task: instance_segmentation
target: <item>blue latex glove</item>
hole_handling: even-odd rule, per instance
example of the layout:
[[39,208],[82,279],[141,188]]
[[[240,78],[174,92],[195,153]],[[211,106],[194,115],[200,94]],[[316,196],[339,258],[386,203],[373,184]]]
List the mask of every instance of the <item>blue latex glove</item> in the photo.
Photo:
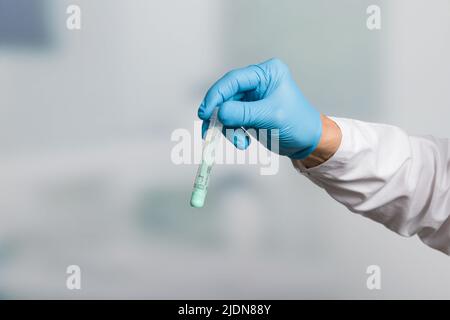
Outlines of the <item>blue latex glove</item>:
[[[271,134],[279,136],[279,154],[288,156],[293,159],[304,159],[318,146],[322,131],[320,113],[313,108],[303,96],[293,79],[287,66],[281,61],[277,59],[272,59],[265,62],[228,72],[209,89],[198,111],[198,115],[203,121],[203,132],[207,128],[209,119],[215,106],[219,106],[218,116],[225,129],[231,128],[260,129],[268,129]],[[241,150],[248,147],[250,140],[243,130],[236,130],[230,141]]]

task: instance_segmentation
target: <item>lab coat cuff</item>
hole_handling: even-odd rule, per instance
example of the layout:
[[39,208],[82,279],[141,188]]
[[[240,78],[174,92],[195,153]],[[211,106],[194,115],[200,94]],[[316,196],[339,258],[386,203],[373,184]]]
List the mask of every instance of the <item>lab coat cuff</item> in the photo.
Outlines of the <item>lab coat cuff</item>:
[[328,117],[331,119],[337,124],[341,131],[342,136],[340,145],[334,155],[330,157],[327,161],[317,166],[310,168],[306,168],[301,161],[295,161],[294,164],[295,168],[302,174],[309,176],[315,176],[334,177],[344,171],[347,164],[354,154],[354,147],[352,141],[352,120],[350,119],[334,117]]

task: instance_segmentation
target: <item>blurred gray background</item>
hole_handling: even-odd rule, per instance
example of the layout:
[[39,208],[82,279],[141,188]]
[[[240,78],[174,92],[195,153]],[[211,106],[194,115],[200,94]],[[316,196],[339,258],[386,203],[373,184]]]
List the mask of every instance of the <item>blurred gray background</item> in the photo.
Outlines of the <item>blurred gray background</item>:
[[[449,137],[450,71],[450,3],[445,0],[397,0],[393,1],[327,0],[301,1],[187,0],[149,1],[101,0],[0,0],[0,298],[296,298],[450,298],[450,258],[423,245],[417,238],[404,239],[373,222],[348,212],[293,169],[289,160],[282,158],[279,175],[261,176],[257,165],[218,165],[214,171],[206,207],[200,210],[191,209],[188,203],[197,165],[174,165],[170,157],[172,132],[179,127],[194,131],[195,111],[209,85],[228,70],[278,56],[289,64],[300,87],[312,103],[325,114],[399,125],[408,131]],[[382,30],[370,32],[366,27],[366,7],[372,3],[382,6]],[[382,267],[382,291],[369,291],[366,287],[366,267],[374,263]],[[67,265],[78,264],[82,271],[82,290],[69,291],[65,286]],[[71,4],[81,5],[82,30],[66,30],[66,7]]]

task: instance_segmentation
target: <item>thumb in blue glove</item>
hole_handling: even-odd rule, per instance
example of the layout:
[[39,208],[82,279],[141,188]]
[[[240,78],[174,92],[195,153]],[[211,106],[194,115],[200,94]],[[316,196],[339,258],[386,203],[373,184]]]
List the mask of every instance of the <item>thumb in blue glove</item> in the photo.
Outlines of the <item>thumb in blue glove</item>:
[[[266,129],[270,132],[276,132],[279,144],[279,154],[287,156],[293,159],[304,159],[314,151],[320,141],[322,130],[322,125],[320,113],[310,105],[298,88],[291,75],[287,66],[281,61],[277,59],[272,59],[262,63],[231,71],[226,74],[213,85],[208,91],[198,110],[198,116],[204,121],[203,126],[204,132],[208,125],[208,120],[211,116],[214,108],[219,105],[218,117],[224,126],[224,130],[241,128],[248,129]],[[251,141],[242,130],[234,130],[235,134],[230,138],[231,142],[240,149],[246,149]]]

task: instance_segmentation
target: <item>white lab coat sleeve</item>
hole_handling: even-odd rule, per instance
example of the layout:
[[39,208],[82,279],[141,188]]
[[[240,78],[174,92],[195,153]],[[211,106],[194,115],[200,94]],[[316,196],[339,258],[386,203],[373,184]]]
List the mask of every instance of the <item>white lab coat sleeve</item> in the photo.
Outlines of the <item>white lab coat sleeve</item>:
[[307,169],[297,161],[293,163],[299,171],[319,186],[323,188],[336,200],[344,205],[351,211],[362,215],[380,223],[403,236],[411,236],[417,234],[420,239],[429,246],[450,255],[450,159],[448,139],[439,139],[429,136],[409,136],[399,128],[389,125],[371,123],[341,118],[332,118],[342,130],[342,138],[340,146],[335,154],[321,165]]

